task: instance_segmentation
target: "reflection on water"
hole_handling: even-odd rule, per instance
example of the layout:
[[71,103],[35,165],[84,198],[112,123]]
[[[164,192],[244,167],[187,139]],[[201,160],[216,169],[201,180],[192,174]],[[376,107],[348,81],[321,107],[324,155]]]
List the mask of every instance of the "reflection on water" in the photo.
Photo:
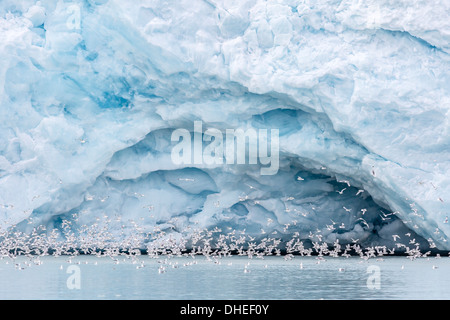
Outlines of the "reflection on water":
[[302,299],[450,299],[450,258],[422,258],[412,261],[404,257],[387,257],[382,260],[371,259],[367,261],[358,258],[330,258],[320,261],[313,257],[297,257],[287,261],[282,257],[267,257],[263,259],[249,259],[245,257],[232,257],[208,261],[205,257],[189,258],[156,259],[145,256],[141,256],[135,261],[128,258],[115,262],[109,258],[99,258],[91,256],[80,256],[69,262],[67,257],[47,257],[40,258],[41,265],[29,264],[25,258],[19,258],[14,261],[3,259],[0,263],[0,299],[179,299],[183,300],[196,299],[250,299],[254,300],[269,299],[273,300]]

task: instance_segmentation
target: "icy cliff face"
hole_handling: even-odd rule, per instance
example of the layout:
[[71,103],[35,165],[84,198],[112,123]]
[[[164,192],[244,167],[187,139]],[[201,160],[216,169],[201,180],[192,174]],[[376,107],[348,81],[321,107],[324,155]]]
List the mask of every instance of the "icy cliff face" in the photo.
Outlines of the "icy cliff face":
[[[450,3],[446,1],[299,1],[134,1],[106,0],[68,1],[21,1],[3,0],[0,5],[0,133],[0,217],[3,228],[16,224],[27,230],[38,224],[59,228],[64,218],[80,225],[89,225],[106,216],[132,222],[149,231],[157,227],[174,234],[188,233],[191,227],[236,229],[258,237],[270,233],[282,238],[297,232],[304,239],[320,233],[324,241],[333,241],[392,244],[392,235],[411,231],[441,249],[449,249],[450,228],[446,219],[450,212]],[[276,175],[261,175],[259,165],[201,165],[175,164],[171,156],[173,131],[182,127],[193,132],[194,121],[201,121],[205,128],[228,129],[279,129],[279,169]]]

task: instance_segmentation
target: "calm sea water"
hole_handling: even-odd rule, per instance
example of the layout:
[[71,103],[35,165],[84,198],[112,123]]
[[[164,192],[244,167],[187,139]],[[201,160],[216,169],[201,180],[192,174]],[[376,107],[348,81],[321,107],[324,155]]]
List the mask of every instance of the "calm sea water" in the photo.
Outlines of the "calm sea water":
[[[383,261],[372,260],[364,261],[357,257],[347,258],[327,258],[319,263],[315,257],[297,257],[287,261],[282,257],[266,257],[262,259],[239,257],[222,258],[218,262],[207,261],[205,257],[189,258],[155,259],[145,256],[140,256],[137,262],[126,258],[121,258],[118,264],[111,259],[86,256],[77,257],[68,262],[66,257],[47,257],[41,258],[42,264],[27,266],[27,259],[23,258],[13,261],[4,259],[0,261],[0,299],[135,299],[177,299],[181,300],[234,299],[276,300],[299,299],[450,299],[450,258],[422,258],[412,261],[404,257],[385,257]],[[158,271],[161,266],[165,267],[164,273]],[[196,264],[189,264],[196,260]]]

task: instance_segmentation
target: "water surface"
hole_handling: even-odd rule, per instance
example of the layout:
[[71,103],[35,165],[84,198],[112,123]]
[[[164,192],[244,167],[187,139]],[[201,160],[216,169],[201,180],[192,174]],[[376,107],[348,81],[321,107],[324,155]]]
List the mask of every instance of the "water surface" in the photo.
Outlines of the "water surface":
[[200,256],[195,258],[182,257],[169,259],[141,256],[137,259],[121,258],[116,261],[106,257],[80,256],[68,261],[68,257],[40,257],[41,265],[29,264],[29,260],[23,257],[12,260],[6,259],[0,260],[0,299],[176,299],[180,300],[235,299],[269,300],[306,299],[450,299],[450,258],[422,258],[412,261],[404,257],[387,257],[365,261],[358,257],[346,258],[327,258],[321,261],[314,257],[296,257],[291,260],[273,256],[262,259],[242,257],[237,256],[208,261],[205,257]]

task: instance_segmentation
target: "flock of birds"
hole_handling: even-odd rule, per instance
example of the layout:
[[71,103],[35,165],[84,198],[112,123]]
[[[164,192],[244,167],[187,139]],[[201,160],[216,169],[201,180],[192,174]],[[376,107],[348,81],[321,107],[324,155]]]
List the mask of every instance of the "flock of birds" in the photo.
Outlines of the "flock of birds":
[[[61,224],[61,229],[46,230],[45,226],[34,227],[32,233],[27,233],[12,229],[0,230],[0,259],[7,259],[6,263],[12,262],[16,269],[22,270],[33,265],[41,265],[44,256],[65,257],[68,263],[74,263],[75,258],[85,255],[92,255],[98,257],[108,257],[116,264],[126,261],[131,261],[136,265],[136,269],[144,268],[147,264],[140,258],[144,256],[159,259],[158,273],[165,273],[168,268],[175,268],[192,265],[197,263],[196,257],[201,256],[216,264],[221,264],[223,258],[233,256],[246,256],[250,259],[263,259],[268,256],[280,256],[286,260],[291,260],[298,256],[315,257],[317,265],[324,261],[326,257],[345,257],[358,256],[363,260],[376,259],[381,262],[384,256],[391,256],[397,254],[402,254],[412,260],[419,258],[427,258],[431,257],[431,251],[423,252],[415,238],[409,232],[404,235],[392,235],[395,247],[379,246],[363,247],[358,243],[359,239],[352,239],[351,243],[341,244],[338,239],[331,245],[323,241],[319,242],[320,234],[310,232],[307,241],[302,240],[298,232],[294,232],[291,239],[287,241],[271,234],[266,234],[258,238],[246,233],[245,230],[224,232],[219,228],[190,230],[189,237],[176,237],[156,226],[152,232],[146,234],[139,225],[133,221],[132,225],[133,231],[128,230],[124,231],[126,225],[122,225],[121,237],[117,238],[113,236],[109,227],[96,223],[89,226],[85,225],[73,231],[71,227],[72,222],[64,219]],[[171,259],[175,257],[182,257],[193,258],[180,265]],[[245,264],[244,273],[250,272],[249,264]],[[28,259],[16,259],[23,256]],[[437,253],[436,258],[442,257]],[[300,269],[304,268],[301,262]]]
[[[102,222],[98,217],[96,223],[78,226],[78,214],[74,214],[68,219],[62,220],[59,226],[48,231],[45,225],[34,226],[31,232],[20,231],[16,226],[5,228],[0,227],[0,259],[6,259],[8,264],[11,260],[17,269],[22,270],[33,265],[41,265],[43,256],[66,257],[67,262],[72,263],[74,256],[91,255],[98,257],[109,257],[116,264],[129,259],[140,269],[145,267],[145,263],[138,258],[143,255],[153,258],[161,258],[158,273],[164,273],[168,266],[179,268],[178,262],[173,264],[170,258],[203,256],[209,261],[220,264],[223,258],[235,255],[261,259],[267,256],[281,256],[286,260],[291,260],[296,256],[315,256],[318,264],[325,260],[324,257],[345,257],[358,256],[363,260],[374,258],[380,261],[385,256],[400,254],[412,260],[420,258],[429,258],[436,246],[430,238],[426,250],[421,249],[412,232],[391,235],[393,246],[379,245],[368,246],[363,248],[359,238],[343,243],[336,239],[332,244],[324,240],[324,235],[320,229],[301,234],[297,231],[287,230],[297,224],[296,220],[284,225],[283,232],[272,231],[268,233],[262,229],[259,235],[241,230],[235,230],[230,227],[209,229],[188,226],[188,230],[174,232],[174,227],[155,226],[151,232],[146,232],[144,227],[133,220],[128,220],[128,225],[123,224],[119,215],[111,218],[104,214]],[[331,223],[324,228],[328,232],[345,228],[344,223],[338,223],[330,219]],[[370,229],[369,225],[363,217],[368,209],[362,209],[356,222]],[[381,211],[379,215],[382,221],[391,220],[396,213],[386,213]],[[195,258],[182,265],[187,266],[196,263]],[[17,262],[17,257],[26,257],[25,262]],[[335,191],[342,195],[348,188]],[[268,217],[267,226],[271,225],[274,221]],[[365,190],[359,189],[355,196],[362,194]],[[339,181],[351,187],[349,181]],[[251,272],[246,264],[245,273]],[[27,224],[34,224],[31,217]],[[344,206],[346,212],[353,210]],[[104,202],[108,198],[103,198],[99,201]],[[286,239],[286,235],[290,235],[291,239]],[[302,182],[301,176],[296,179]],[[247,196],[241,201],[247,201]],[[449,223],[447,217],[444,223]],[[436,253],[436,258],[442,257]],[[118,223],[112,226],[113,221]],[[149,212],[154,209],[149,207]],[[413,214],[415,209],[412,205]]]

